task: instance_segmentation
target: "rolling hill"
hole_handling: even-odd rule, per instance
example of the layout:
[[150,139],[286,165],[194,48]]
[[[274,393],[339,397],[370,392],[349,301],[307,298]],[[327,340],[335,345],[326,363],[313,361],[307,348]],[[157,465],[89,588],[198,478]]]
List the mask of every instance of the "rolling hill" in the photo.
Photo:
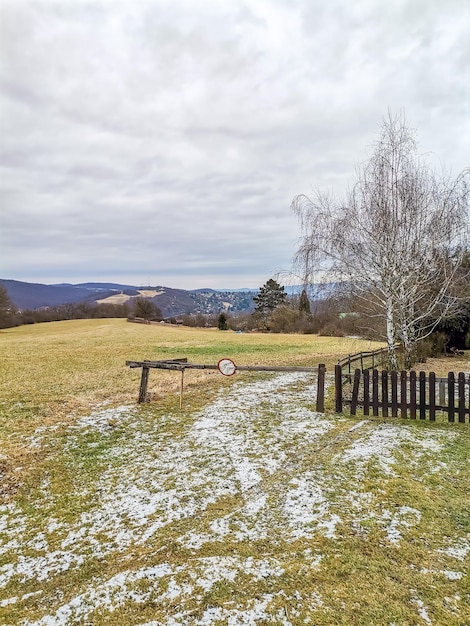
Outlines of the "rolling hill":
[[48,308],[70,303],[87,302],[91,304],[98,303],[121,304],[129,302],[134,298],[143,297],[152,301],[162,312],[165,317],[169,317],[187,314],[216,314],[222,310],[236,312],[251,311],[253,307],[253,297],[256,292],[244,291],[218,291],[211,289],[201,289],[189,290],[177,289],[161,286],[137,286],[114,283],[96,283],[92,282],[75,284],[66,283],[49,285],[4,279],[0,279],[0,285],[6,289],[10,298],[19,310]]

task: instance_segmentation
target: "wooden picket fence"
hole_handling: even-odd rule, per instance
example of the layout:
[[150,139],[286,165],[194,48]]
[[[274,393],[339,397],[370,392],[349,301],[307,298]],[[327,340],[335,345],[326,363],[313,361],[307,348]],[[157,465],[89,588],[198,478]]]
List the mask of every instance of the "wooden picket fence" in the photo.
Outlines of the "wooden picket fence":
[[[451,371],[446,378],[437,378],[435,373],[396,371],[356,369],[353,374],[339,364],[335,366],[335,412],[342,413],[347,406],[351,415],[356,415],[359,408],[365,416],[396,417],[436,421],[436,415],[445,415],[449,422],[469,423],[470,413],[470,375],[461,372],[456,375]],[[142,373],[138,401],[140,403],[148,401],[147,389],[150,369],[181,371],[180,407],[182,405],[183,380],[185,370],[190,369],[218,370],[218,364],[204,364],[188,363],[187,358],[160,361],[127,361],[126,365],[132,368],[142,368]],[[317,412],[325,412],[325,382],[326,368],[323,363],[316,367],[286,366],[236,366],[237,371],[258,372],[307,372],[317,376],[315,407]]]
[[438,378],[434,373],[397,371],[355,370],[354,374],[344,373],[342,366],[338,364],[335,368],[335,410],[340,414],[345,406],[349,406],[351,415],[356,415],[359,406],[365,416],[397,417],[435,421],[437,412],[445,413],[449,422],[465,423],[470,415],[470,401],[469,397],[470,375],[460,372],[457,376],[451,371],[446,378]]

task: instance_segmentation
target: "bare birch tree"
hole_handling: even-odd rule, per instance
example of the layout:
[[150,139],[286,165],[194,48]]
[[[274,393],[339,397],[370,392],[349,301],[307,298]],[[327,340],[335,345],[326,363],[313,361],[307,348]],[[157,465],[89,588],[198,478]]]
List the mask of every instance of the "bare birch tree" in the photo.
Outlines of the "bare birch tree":
[[302,232],[301,242],[294,263],[301,269],[307,283],[315,274],[330,274],[329,280],[341,281],[361,301],[370,315],[379,315],[384,319],[390,366],[397,369],[396,343],[402,344],[405,356],[405,364],[408,368],[417,342],[430,334],[439,322],[453,310],[458,298],[452,288],[469,240],[469,200],[468,169],[453,180],[445,175],[437,176],[427,163],[420,158],[413,132],[409,129],[403,116],[390,116],[384,121],[370,161],[358,166],[356,181],[343,203],[317,191],[312,198],[302,194],[294,198],[292,206],[299,218]]

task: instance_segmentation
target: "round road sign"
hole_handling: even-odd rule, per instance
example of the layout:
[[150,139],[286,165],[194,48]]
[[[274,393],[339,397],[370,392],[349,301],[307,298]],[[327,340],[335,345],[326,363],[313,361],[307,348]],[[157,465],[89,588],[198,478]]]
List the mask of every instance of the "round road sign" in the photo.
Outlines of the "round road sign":
[[230,376],[236,373],[236,366],[234,362],[230,359],[226,358],[223,359],[221,359],[218,363],[218,368],[221,373],[226,376]]

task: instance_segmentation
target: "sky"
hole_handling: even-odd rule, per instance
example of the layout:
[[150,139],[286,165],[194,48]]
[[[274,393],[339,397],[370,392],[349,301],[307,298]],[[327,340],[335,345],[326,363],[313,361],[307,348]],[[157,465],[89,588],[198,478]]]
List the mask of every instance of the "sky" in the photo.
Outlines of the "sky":
[[257,288],[277,273],[286,279],[301,232],[291,206],[293,196],[319,189],[341,196],[354,179],[356,165],[367,159],[387,112],[402,113],[417,132],[420,150],[434,167],[444,165],[454,176],[470,164],[470,2],[463,0],[209,0],[0,0],[0,278],[46,283],[113,282],[181,288]]

